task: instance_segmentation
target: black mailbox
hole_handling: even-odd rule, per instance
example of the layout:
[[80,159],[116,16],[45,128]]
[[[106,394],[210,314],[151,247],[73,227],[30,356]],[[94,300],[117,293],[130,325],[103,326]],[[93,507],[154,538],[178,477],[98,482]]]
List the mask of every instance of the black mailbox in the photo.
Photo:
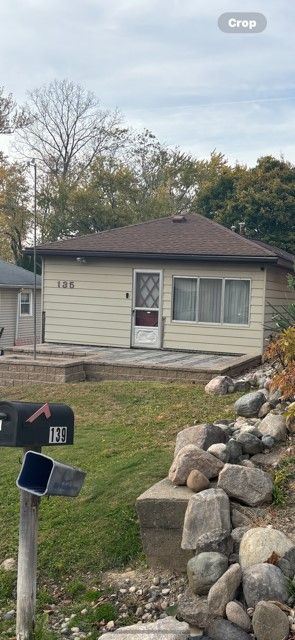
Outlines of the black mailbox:
[[74,415],[72,409],[65,404],[47,403],[10,402],[2,401],[0,404],[0,446],[13,447],[51,446],[54,445],[69,445],[73,444],[74,434]]

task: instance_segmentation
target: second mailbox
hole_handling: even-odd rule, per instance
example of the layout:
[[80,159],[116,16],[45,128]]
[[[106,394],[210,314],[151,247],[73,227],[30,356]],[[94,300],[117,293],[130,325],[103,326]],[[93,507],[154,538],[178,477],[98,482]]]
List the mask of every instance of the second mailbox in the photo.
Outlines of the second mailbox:
[[74,436],[74,415],[72,409],[66,404],[46,403],[10,402],[0,401],[0,446],[15,447],[24,447],[62,445],[69,445],[73,444]]

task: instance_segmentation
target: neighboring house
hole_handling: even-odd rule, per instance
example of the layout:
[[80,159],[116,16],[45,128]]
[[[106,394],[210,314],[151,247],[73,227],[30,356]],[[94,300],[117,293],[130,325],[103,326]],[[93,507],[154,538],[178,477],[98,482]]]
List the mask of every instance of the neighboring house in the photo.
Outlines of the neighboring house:
[[43,294],[42,307],[45,313],[45,342],[122,347],[138,347],[243,354],[257,354],[263,351],[266,332],[265,325],[273,315],[269,304],[282,304],[295,299],[295,294],[287,288],[287,274],[292,271],[294,256],[282,250],[251,240],[199,215],[185,215],[158,219],[144,223],[42,245],[36,250],[43,259]]
[[[5,349],[10,348],[16,345],[24,345],[33,343],[34,328],[33,309],[34,283],[34,277],[33,273],[17,266],[0,260],[0,334],[2,329],[4,330],[0,339],[0,349]],[[37,275],[37,328],[38,332],[37,337],[40,343],[41,311],[41,277]]]

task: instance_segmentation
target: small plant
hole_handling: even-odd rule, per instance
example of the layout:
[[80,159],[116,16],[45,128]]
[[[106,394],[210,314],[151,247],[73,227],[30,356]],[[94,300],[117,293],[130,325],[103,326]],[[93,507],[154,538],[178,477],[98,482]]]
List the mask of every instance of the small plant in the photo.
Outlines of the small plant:
[[58,640],[58,636],[52,631],[49,629],[48,624],[48,618],[45,614],[41,616],[37,617],[35,631],[33,636],[33,640]]
[[280,507],[284,505],[287,499],[287,495],[288,485],[289,481],[295,478],[295,456],[291,456],[282,461],[278,469],[275,471],[273,479],[273,501],[275,505]]
[[276,373],[272,382],[272,386],[276,388],[280,388],[282,393],[282,398],[289,398],[295,396],[295,326],[284,329],[277,338],[271,341],[265,353],[266,358],[280,366],[281,370]]
[[287,586],[288,592],[290,597],[295,598],[295,579],[293,578],[288,578],[287,582]]

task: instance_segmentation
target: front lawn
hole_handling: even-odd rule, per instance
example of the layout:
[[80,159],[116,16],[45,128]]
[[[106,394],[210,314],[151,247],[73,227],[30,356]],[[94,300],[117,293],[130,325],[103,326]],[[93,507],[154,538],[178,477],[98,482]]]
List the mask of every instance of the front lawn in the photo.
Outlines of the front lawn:
[[[41,584],[51,579],[63,584],[67,581],[97,575],[98,571],[128,563],[142,554],[137,518],[134,507],[136,497],[152,484],[166,475],[171,462],[176,433],[184,426],[232,415],[233,396],[217,397],[207,396],[201,386],[142,382],[106,381],[98,383],[47,385],[31,385],[1,389],[2,398],[14,400],[65,402],[74,409],[76,421],[76,434],[74,447],[47,447],[43,451],[60,460],[80,467],[88,473],[81,495],[76,499],[54,498],[43,498],[40,512],[39,557],[38,564]],[[18,503],[19,497],[15,482],[20,466],[20,450],[1,448],[0,496],[0,562],[7,557],[16,557],[18,533]]]

